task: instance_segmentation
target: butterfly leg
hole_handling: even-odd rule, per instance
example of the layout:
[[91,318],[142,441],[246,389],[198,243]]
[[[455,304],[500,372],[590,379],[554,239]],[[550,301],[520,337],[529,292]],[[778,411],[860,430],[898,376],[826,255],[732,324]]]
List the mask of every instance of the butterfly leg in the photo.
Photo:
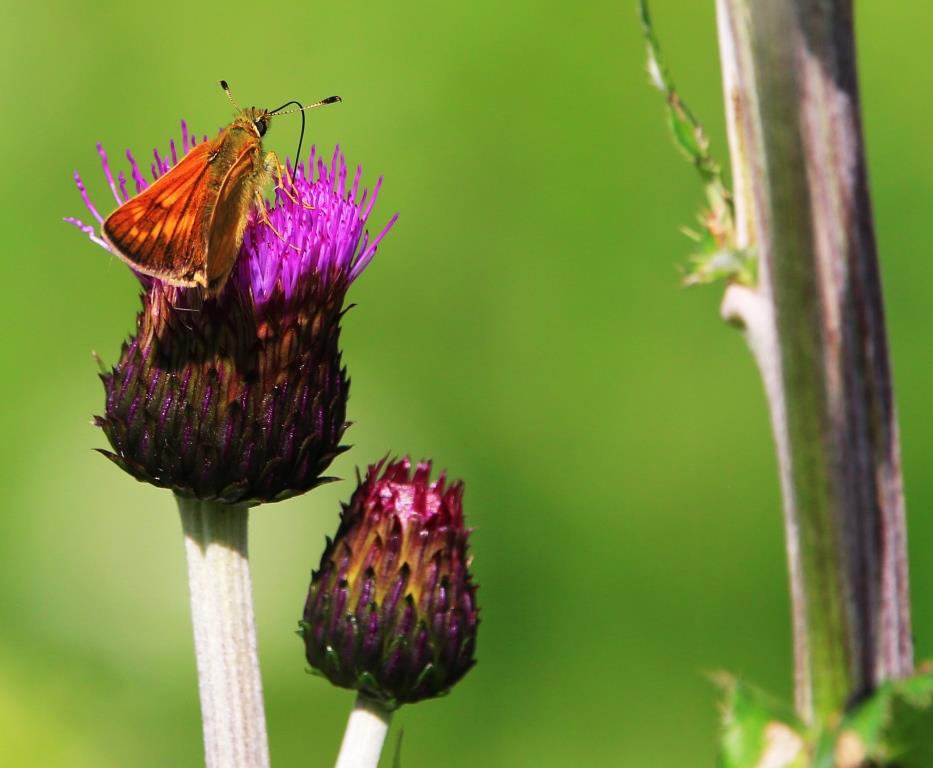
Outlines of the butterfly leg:
[[292,179],[288,179],[288,186],[285,182],[287,175],[283,166],[274,152],[271,151],[265,156],[264,165],[266,172],[272,176],[276,183],[276,188],[281,190],[293,203],[299,204],[307,210],[313,210],[314,207],[300,199],[296,193],[295,185]]
[[256,207],[260,220],[272,231],[274,235],[289,247],[297,252],[301,252],[299,248],[293,244],[276,229],[269,218],[265,203],[261,190],[257,190],[255,197]]

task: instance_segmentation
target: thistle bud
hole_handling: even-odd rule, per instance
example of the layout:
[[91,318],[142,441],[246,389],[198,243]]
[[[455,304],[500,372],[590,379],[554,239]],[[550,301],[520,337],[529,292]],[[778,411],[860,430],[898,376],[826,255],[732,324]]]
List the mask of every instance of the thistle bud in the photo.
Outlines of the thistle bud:
[[[242,248],[229,280],[216,298],[205,298],[198,289],[176,288],[149,277],[139,276],[144,290],[135,334],[123,346],[118,364],[102,375],[106,396],[105,412],[96,421],[114,450],[101,452],[136,478],[197,499],[246,504],[275,501],[305,492],[322,481],[322,473],[342,449],[349,380],[340,358],[339,335],[345,292],[370,261],[395,218],[371,242],[364,226],[378,192],[379,183],[370,198],[360,187],[360,168],[349,185],[345,161],[338,149],[327,164],[312,150],[307,170],[299,163],[287,192],[277,188],[275,204],[266,203],[267,222],[253,212],[246,226]],[[121,173],[115,182],[105,153],[99,148],[106,176],[118,204],[128,199],[127,178]],[[168,171],[178,159],[173,141],[169,158],[156,155],[152,178]],[[127,152],[137,192],[148,184],[134,158]],[[93,217],[102,220],[76,173],[77,185]],[[68,218],[104,248],[109,248],[92,227]],[[189,150],[189,136],[183,124],[183,150]]]
[[342,513],[336,538],[328,543],[318,570],[313,572],[301,627],[308,663],[337,686],[359,690],[391,708],[446,693],[473,666],[478,615],[467,553],[469,530],[464,527],[462,506],[463,486],[459,481],[447,486],[444,473],[431,484],[431,462],[419,463],[413,474],[407,459],[371,466]]

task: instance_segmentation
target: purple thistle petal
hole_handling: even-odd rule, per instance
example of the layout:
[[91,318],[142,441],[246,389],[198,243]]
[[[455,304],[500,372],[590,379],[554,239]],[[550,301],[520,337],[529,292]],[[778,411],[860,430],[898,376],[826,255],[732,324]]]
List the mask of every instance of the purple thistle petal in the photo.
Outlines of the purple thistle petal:
[[97,236],[97,230],[92,226],[84,223],[80,220],[74,217],[65,217],[63,220],[75,226],[87,235],[91,241],[109,251],[110,249],[106,242]]
[[378,245],[397,221],[399,213],[395,213],[379,234],[367,248],[365,246],[357,262],[352,269],[350,273],[350,279],[355,280],[358,276],[366,267],[375,255]]
[[323,157],[318,157],[317,162],[317,179],[318,183],[325,183],[327,176],[326,165]]
[[126,156],[131,165],[131,174],[134,180],[136,186],[137,194],[147,187],[148,183],[142,174],[136,161],[130,150],[126,150]]
[[362,174],[362,166],[357,165],[351,193],[349,200],[351,203],[355,204],[359,189],[359,185]]
[[362,219],[368,219],[380,190],[384,178],[380,176],[372,191],[372,195],[366,208],[362,215]]
[[75,171],[74,175],[74,179],[83,201],[90,212],[99,223],[103,223],[103,218],[99,213],[89,198],[86,188],[79,173]]
[[101,161],[104,173],[115,199],[118,205],[122,204],[116,188],[109,164],[108,158],[106,153],[102,146],[102,144],[98,143],[97,148]]

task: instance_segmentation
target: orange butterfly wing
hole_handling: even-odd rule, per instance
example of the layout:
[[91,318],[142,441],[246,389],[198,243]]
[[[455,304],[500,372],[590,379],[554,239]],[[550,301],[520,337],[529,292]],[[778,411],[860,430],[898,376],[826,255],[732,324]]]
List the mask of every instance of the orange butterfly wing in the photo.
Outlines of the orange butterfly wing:
[[155,277],[168,284],[187,287],[207,284],[206,276],[208,241],[208,212],[215,207],[219,189],[210,183],[211,177],[210,169],[217,142],[203,142],[195,147],[175,166],[137,195],[122,205],[105,220],[102,229],[103,237],[118,255],[138,272]]

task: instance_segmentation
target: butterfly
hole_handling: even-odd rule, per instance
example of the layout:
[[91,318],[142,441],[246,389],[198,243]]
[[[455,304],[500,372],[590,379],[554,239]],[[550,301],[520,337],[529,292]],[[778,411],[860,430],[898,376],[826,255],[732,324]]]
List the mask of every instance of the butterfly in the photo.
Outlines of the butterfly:
[[[102,226],[102,236],[113,252],[137,272],[174,286],[201,288],[207,297],[217,296],[223,288],[239,254],[251,205],[256,202],[260,218],[270,227],[263,198],[263,186],[272,179],[285,191],[282,165],[273,151],[263,155],[262,140],[274,116],[302,111],[302,138],[305,110],[341,101],[340,97],[334,96],[304,107],[293,101],[271,111],[254,107],[243,109],[236,104],[225,81],[219,82],[239,114],[214,140],[197,144],[173,167],[107,217]],[[290,104],[297,104],[299,108],[283,112]]]

